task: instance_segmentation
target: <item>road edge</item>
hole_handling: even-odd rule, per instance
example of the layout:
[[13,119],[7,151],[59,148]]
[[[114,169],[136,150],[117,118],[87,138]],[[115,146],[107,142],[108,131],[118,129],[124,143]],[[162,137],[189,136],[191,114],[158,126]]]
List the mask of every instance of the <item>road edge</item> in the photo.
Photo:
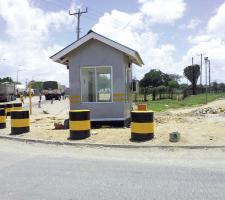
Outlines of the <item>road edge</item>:
[[65,142],[55,141],[45,140],[33,139],[19,138],[8,136],[4,136],[0,135],[0,139],[2,139],[16,141],[28,143],[51,144],[49,145],[61,145],[79,147],[95,147],[114,148],[131,148],[135,149],[140,148],[146,148],[144,149],[151,148],[158,148],[167,149],[172,148],[191,149],[208,149],[225,148],[225,146],[221,145],[213,146],[207,146],[201,145],[195,146],[191,146],[185,145],[187,146],[171,145],[155,145],[149,146],[145,145],[119,144],[102,144],[98,143],[94,144],[90,143],[79,143]]

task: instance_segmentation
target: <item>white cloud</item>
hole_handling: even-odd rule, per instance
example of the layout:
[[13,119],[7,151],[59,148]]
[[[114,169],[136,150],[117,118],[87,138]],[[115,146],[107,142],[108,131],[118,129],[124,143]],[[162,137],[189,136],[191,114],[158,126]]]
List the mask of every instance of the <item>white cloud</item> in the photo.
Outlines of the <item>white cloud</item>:
[[189,40],[187,41],[193,44],[197,44],[201,42],[206,42],[211,40],[212,36],[213,35],[207,34],[200,35],[202,34],[198,35],[192,36],[188,36],[187,40]]
[[223,3],[218,9],[216,15],[211,18],[208,23],[207,30],[212,33],[219,33],[223,35],[224,37],[225,33],[225,28],[224,24],[225,18],[225,3]]
[[212,69],[212,81],[216,80],[220,82],[225,82],[224,73],[225,75],[225,53],[224,55],[225,49],[225,45],[224,41],[225,37],[225,30],[224,26],[225,16],[225,3],[223,3],[218,9],[216,14],[209,19],[208,24],[205,30],[203,30],[201,34],[198,34],[194,36],[190,36],[189,35],[188,40],[193,46],[188,50],[186,54],[183,58],[181,62],[184,65],[190,64],[191,58],[193,56],[194,56],[194,60],[199,64],[200,62],[200,58],[197,58],[196,55],[202,53],[206,54],[205,56],[209,57],[211,61]]
[[[50,41],[50,30],[55,30],[68,28],[72,23],[72,19],[66,11],[46,12],[39,8],[32,5],[29,0],[22,0],[18,1],[12,0],[0,0],[0,17],[4,20],[6,27],[4,31],[7,37],[7,40],[0,40],[0,53],[7,61],[0,66],[2,72],[8,73],[6,75],[10,75],[15,77],[16,71],[20,68],[26,69],[20,72],[21,76],[20,81],[25,81],[25,79],[30,79],[32,75],[37,79],[42,80],[52,79],[57,80],[57,79],[67,84],[69,82],[64,77],[68,75],[64,67],[53,62],[48,57],[63,47],[56,45],[52,45]],[[4,64],[5,68],[1,67]]]
[[[139,0],[140,8],[138,12],[129,14],[118,10],[113,10],[109,13],[106,13],[100,18],[98,23],[93,27],[94,31],[98,32],[116,41],[135,49],[139,51],[146,65],[142,68],[135,68],[135,73],[136,77],[140,78],[151,69],[156,68],[169,73],[178,73],[182,74],[183,68],[191,63],[191,57],[201,53],[207,53],[212,62],[213,75],[211,79],[216,79],[224,82],[225,80],[222,74],[225,74],[225,45],[223,41],[225,37],[225,30],[223,23],[225,20],[225,3],[221,5],[216,14],[210,19],[206,29],[201,30],[201,34],[192,35],[187,38],[192,46],[187,52],[185,56],[178,62],[174,61],[174,56],[178,49],[174,45],[167,42],[162,42],[160,34],[152,31],[152,24],[171,24],[182,17],[186,9],[186,3],[182,0]],[[33,75],[36,80],[45,80],[49,79],[58,80],[64,83],[68,83],[68,72],[64,66],[52,62],[48,57],[64,47],[56,44],[52,44],[51,33],[56,30],[60,31],[71,27],[73,18],[68,15],[67,11],[48,12],[36,7],[28,0],[0,0],[0,16],[3,20],[6,28],[4,32],[7,37],[4,40],[0,38],[0,55],[8,60],[0,63],[0,74],[16,76],[16,69],[23,68],[27,70],[19,72],[21,80],[23,74],[23,81]],[[197,19],[191,19],[188,24],[185,24],[185,28],[195,29],[201,22]],[[195,57],[195,60],[199,62],[199,58]]]
[[118,10],[114,10],[110,13],[106,13],[100,18],[98,23],[93,27],[93,30],[127,46],[132,48],[138,50],[142,57],[144,61],[145,65],[143,68],[135,68],[135,77],[140,78],[148,71],[153,68],[157,68],[169,73],[175,72],[173,71],[180,68],[175,64],[173,58],[173,54],[176,50],[175,46],[167,43],[161,45],[160,38],[160,34],[154,33],[151,29],[151,25],[157,23],[161,24],[168,23],[172,23],[183,16],[186,6],[185,2],[182,0],[139,0],[140,5],[140,9],[137,13],[133,13],[129,14]]
[[[6,27],[4,31],[8,40],[0,40],[0,55],[8,60],[0,67],[1,73],[6,75],[15,76],[18,69],[22,68],[26,70],[20,72],[20,81],[24,81],[32,76],[36,79],[41,80],[51,79],[60,81],[64,83],[68,83],[68,72],[64,66],[56,64],[49,59],[48,57],[64,47],[63,46],[53,45],[51,41],[51,34],[53,30],[63,30],[71,26],[73,18],[68,15],[67,11],[47,12],[37,7],[29,0],[22,0],[18,1],[12,0],[0,0],[0,17],[4,20]],[[169,0],[165,1],[159,0],[140,0],[140,11],[136,13],[130,14],[113,9],[111,13],[106,13],[100,18],[98,24],[94,25],[94,30],[119,42],[135,49],[139,50],[145,62],[147,67],[137,70],[137,76],[140,77],[151,68],[160,67],[168,71],[167,65],[172,65],[173,61],[172,55],[176,48],[171,44],[160,44],[159,35],[151,31],[149,27],[149,20],[152,23],[170,23],[182,17],[186,4],[181,0]],[[154,12],[155,8],[159,12]]]
[[[100,18],[98,23],[93,28],[93,30],[110,38],[118,42],[134,49],[138,51],[141,55],[145,64],[144,68],[135,67],[135,77],[140,78],[147,72],[153,68],[159,68],[165,71],[169,72],[173,72],[172,63],[174,63],[172,56],[176,48],[171,44],[160,44],[160,38],[158,34],[151,31],[149,27],[146,27],[144,22],[145,18],[139,13],[130,14],[122,12],[114,9],[111,13],[107,13],[102,17]],[[119,23],[117,19],[120,19]],[[168,68],[169,65],[172,68]]]
[[183,16],[184,12],[186,9],[186,3],[182,0],[140,0],[138,1],[142,4],[141,7],[141,12],[145,15],[151,18],[148,19],[153,23],[171,23],[180,18]]
[[[211,38],[206,40],[202,40],[197,43],[191,48],[190,48],[186,54],[183,58],[181,62],[183,66],[186,66],[191,64],[191,58],[193,55],[194,59],[194,63],[200,64],[200,57],[196,55],[198,55],[201,53],[205,54],[204,56],[210,57],[209,58],[211,62],[211,67],[212,81],[217,80],[215,81],[223,82],[225,81],[224,77],[225,71],[224,64],[225,66],[225,53],[224,55],[225,50],[225,46],[223,42],[220,38],[211,36]],[[205,77],[204,75],[205,73],[204,68],[205,70],[204,61],[203,63],[203,78]]]
[[[110,38],[135,49],[139,51],[144,61],[145,65],[142,69],[138,68],[135,71],[135,75],[140,78],[148,71],[153,68],[158,68],[165,72],[183,74],[184,67],[191,64],[191,57],[194,56],[194,61],[200,65],[200,57],[196,55],[202,53],[206,53],[209,58],[210,58],[212,67],[212,81],[215,80],[223,82],[225,81],[224,75],[225,73],[225,44],[223,40],[225,37],[225,29],[222,22],[225,22],[225,3],[221,5],[216,14],[209,21],[206,29],[200,29],[201,32],[193,36],[187,38],[192,46],[182,58],[178,60],[174,61],[174,54],[178,51],[173,44],[162,43],[160,39],[160,35],[152,31],[151,23],[145,23],[149,21],[156,23],[171,23],[180,18],[185,10],[186,4],[182,1],[174,1],[167,6],[167,1],[155,0],[138,0],[142,5],[139,12],[131,14],[129,14],[114,10],[113,12],[105,14],[94,27],[95,31],[103,34]],[[199,19],[193,18],[185,26],[186,28],[193,29],[197,27],[201,22]],[[119,19],[123,23],[120,23],[115,19]],[[150,12],[151,9],[159,12]],[[137,20],[133,23],[129,23],[133,20]],[[172,5],[176,2],[179,4]],[[179,11],[174,14],[175,10]],[[170,13],[171,9],[174,12]]]
[[198,19],[191,19],[187,25],[187,28],[190,29],[194,29],[202,22]]

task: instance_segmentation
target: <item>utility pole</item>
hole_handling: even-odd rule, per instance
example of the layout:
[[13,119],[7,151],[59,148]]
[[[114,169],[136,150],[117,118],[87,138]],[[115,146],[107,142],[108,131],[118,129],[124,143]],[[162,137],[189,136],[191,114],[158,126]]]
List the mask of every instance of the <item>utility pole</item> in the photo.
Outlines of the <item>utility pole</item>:
[[28,79],[26,79],[26,89],[28,89]]
[[18,71],[17,69],[16,79],[18,85],[19,77],[19,72],[24,70],[25,69],[20,69]]
[[205,71],[206,85],[205,84],[206,90],[205,89],[206,98],[206,105],[208,101],[208,96],[207,92],[208,94],[208,89],[207,76],[207,67],[208,61],[208,57],[205,57]]
[[211,90],[211,71],[210,60],[208,60],[209,67],[208,65],[209,69],[209,76],[208,74],[209,78],[209,94]]
[[71,13],[69,9],[69,15],[75,15],[73,16],[77,15],[77,40],[79,40],[80,36],[80,19],[81,15],[88,12],[88,9],[87,6],[85,11],[80,11],[80,9],[78,9],[78,12],[72,13]]
[[200,72],[200,87],[202,84],[202,60],[203,54],[201,52],[200,57],[201,55],[201,59]]
[[203,70],[202,71],[203,67],[202,64],[203,66],[203,56],[207,54],[204,53],[201,53],[201,54],[196,55],[201,57],[199,58],[201,59],[200,62],[201,60],[200,65],[200,85],[202,85],[202,76],[203,72],[202,74]]
[[192,56],[192,66],[194,62],[194,58]]
[[32,113],[32,98],[31,89],[32,85],[31,87],[31,83],[30,81],[29,88],[29,104],[30,112],[30,116]]

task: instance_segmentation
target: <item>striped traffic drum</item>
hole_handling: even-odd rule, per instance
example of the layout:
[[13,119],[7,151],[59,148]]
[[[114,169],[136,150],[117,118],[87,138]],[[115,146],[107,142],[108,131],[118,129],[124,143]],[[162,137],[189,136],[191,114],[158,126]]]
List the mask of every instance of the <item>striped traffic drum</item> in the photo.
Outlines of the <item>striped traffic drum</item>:
[[154,112],[150,111],[132,111],[131,114],[131,140],[138,141],[149,140],[154,138]]
[[11,112],[13,109],[13,104],[6,104],[6,112],[7,116],[10,116]]
[[7,115],[6,110],[6,105],[5,104],[1,104],[0,107],[0,109],[4,109],[5,111],[5,115]]
[[70,134],[70,138],[68,139],[75,139],[73,140],[80,139],[84,139],[90,136],[91,123],[90,120],[90,110],[71,110],[69,113],[69,122]]
[[16,135],[29,132],[30,130],[30,124],[29,115],[29,111],[12,111],[11,114],[11,133],[12,135]]
[[0,109],[0,129],[2,129],[6,128],[6,116],[5,109]]
[[13,110],[22,110],[22,103],[13,103]]
[[0,109],[4,109],[5,110],[6,109],[6,105],[4,104],[0,104]]

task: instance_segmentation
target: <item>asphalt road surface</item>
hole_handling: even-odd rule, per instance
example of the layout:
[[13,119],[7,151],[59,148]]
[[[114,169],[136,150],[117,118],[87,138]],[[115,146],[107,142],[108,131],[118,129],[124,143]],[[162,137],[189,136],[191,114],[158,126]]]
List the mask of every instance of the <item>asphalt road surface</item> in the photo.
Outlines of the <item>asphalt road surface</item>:
[[99,148],[78,148],[66,146],[62,146],[31,144],[10,141],[0,140],[0,199],[31,200],[58,199],[67,200],[71,199],[78,200],[98,200],[102,199],[131,200],[153,199],[192,200],[194,199],[199,200],[225,199],[225,156],[224,149],[204,150],[160,149],[121,149]]
[[[38,97],[40,96],[36,96],[32,97],[32,105],[34,106],[38,106],[40,98]],[[29,109],[29,97],[26,97],[26,100],[24,97],[24,101],[23,108],[25,109]],[[46,101],[44,96],[42,96],[41,104],[44,104],[48,101]],[[18,97],[16,101],[19,101],[20,103],[20,99]]]

